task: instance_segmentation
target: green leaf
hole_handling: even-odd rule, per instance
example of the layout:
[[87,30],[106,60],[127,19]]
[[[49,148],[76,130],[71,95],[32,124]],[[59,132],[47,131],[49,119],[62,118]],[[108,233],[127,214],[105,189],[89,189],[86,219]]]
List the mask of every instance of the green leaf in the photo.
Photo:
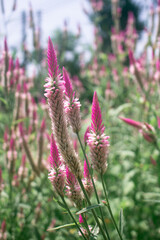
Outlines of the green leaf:
[[0,97],[0,101],[3,102],[7,107],[8,104],[6,100],[4,98]]
[[84,208],[76,213],[76,215],[78,215],[89,211],[93,209],[98,208],[104,205],[102,204],[96,204],[94,205],[89,206],[85,208]]
[[148,199],[143,200],[146,202],[147,202],[160,203],[160,200]]
[[[75,226],[75,223],[72,223],[63,225],[53,228],[50,228],[46,230],[50,232],[64,228],[69,227]],[[79,224],[78,222],[77,224]]]
[[123,217],[123,209],[120,210],[119,224],[119,229],[121,234],[123,234],[123,228],[124,224]]

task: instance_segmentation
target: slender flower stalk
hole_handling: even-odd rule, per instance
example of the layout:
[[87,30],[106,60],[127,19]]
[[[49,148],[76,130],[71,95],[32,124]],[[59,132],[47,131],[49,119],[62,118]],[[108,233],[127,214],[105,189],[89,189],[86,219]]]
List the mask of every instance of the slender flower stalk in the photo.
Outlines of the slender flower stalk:
[[107,194],[106,187],[104,181],[103,176],[101,173],[101,178],[103,189],[105,195],[106,201],[108,203],[105,204],[107,207],[111,217],[113,223],[116,229],[120,239],[123,240],[123,238],[120,232],[116,222],[113,215],[112,210],[110,206],[109,200]]
[[74,174],[76,176],[81,178],[82,176],[82,169],[81,164],[71,142],[67,128],[66,118],[64,110],[63,96],[62,85],[62,81],[58,65],[57,64],[57,59],[56,54],[51,40],[49,37],[48,44],[48,53],[47,51],[48,65],[49,76],[46,80],[45,89],[45,95],[48,99],[49,111],[52,124],[52,128],[58,148],[64,160]]

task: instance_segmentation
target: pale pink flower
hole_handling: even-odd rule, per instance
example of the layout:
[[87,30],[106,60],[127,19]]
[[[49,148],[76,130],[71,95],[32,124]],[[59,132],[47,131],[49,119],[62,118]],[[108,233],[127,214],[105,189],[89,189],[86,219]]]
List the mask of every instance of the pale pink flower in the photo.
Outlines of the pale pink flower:
[[63,196],[64,194],[63,189],[64,191],[65,183],[65,176],[64,167],[60,158],[60,156],[56,143],[54,139],[53,134],[52,133],[51,137],[50,158],[50,162],[51,168],[50,172],[48,176],[49,179],[53,185],[55,189],[58,193],[59,195]]
[[75,92],[73,90],[72,85],[70,80],[69,75],[65,68],[63,66],[63,77],[65,89],[65,98],[64,105],[67,116],[71,126],[74,132],[77,133],[80,131],[81,127],[80,107],[81,106],[78,98],[75,97]]
[[70,171],[68,167],[66,167],[66,174],[67,184],[66,189],[68,197],[69,197],[78,208],[82,208],[83,202],[83,195],[80,187],[76,178],[72,172]]
[[95,91],[94,93],[92,105],[92,113],[91,117],[92,121],[91,126],[91,131],[92,132],[88,133],[88,140],[87,142],[90,148],[92,163],[94,169],[98,172],[102,174],[104,174],[107,168],[107,159],[109,143],[108,140],[109,136],[106,136],[104,133],[105,128],[102,122],[101,110],[99,104],[97,94]]

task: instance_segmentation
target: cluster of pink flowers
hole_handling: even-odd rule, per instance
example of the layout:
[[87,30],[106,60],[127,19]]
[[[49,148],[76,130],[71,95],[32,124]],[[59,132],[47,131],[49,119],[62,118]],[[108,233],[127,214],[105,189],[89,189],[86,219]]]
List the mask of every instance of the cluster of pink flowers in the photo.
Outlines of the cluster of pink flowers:
[[[87,158],[84,162],[84,178],[82,172],[82,164],[73,146],[67,127],[67,121],[71,127],[74,133],[78,134],[81,128],[80,106],[80,102],[75,96],[68,72],[63,67],[63,77],[62,79],[57,61],[57,57],[50,38],[48,39],[48,51],[47,55],[48,59],[48,69],[49,75],[44,86],[45,88],[45,95],[48,101],[49,111],[52,125],[51,148],[51,152],[50,161],[51,169],[49,174],[49,178],[56,191],[60,196],[64,196],[64,192],[66,189],[66,194],[79,209],[83,206],[83,201],[84,197],[78,180],[81,179],[89,198],[92,195],[93,189],[90,172],[88,166],[89,162]],[[109,142],[108,141],[109,136],[106,136],[104,132],[105,128],[102,122],[101,112],[96,91],[94,94],[92,108],[92,122],[91,127],[88,127],[84,137],[85,146],[88,144],[90,148],[92,162],[91,166],[99,173],[104,174],[107,167],[107,159]]]

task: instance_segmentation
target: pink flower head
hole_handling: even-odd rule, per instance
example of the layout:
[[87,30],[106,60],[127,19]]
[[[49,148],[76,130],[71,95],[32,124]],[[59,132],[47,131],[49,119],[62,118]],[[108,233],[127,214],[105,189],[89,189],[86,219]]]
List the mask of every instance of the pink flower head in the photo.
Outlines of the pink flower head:
[[135,64],[135,60],[133,54],[133,52],[129,49],[128,53],[130,64],[130,65],[134,65]]
[[138,129],[142,129],[143,125],[143,123],[136,121],[133,120],[128,118],[119,117],[119,118],[129,125],[130,125]]
[[52,168],[58,168],[61,164],[60,156],[59,153],[56,143],[54,139],[53,134],[51,135],[51,139],[50,154],[50,164]]
[[66,173],[67,183],[70,187],[75,185],[76,183],[77,185],[77,181],[74,175],[69,169],[70,168],[66,167]]
[[96,171],[102,174],[104,174],[107,168],[107,160],[109,141],[108,143],[109,136],[107,136],[104,134],[104,130],[105,128],[102,122],[101,110],[99,104],[96,92],[94,94],[92,105],[92,113],[91,117],[92,121],[91,127],[91,131],[92,132],[88,133],[88,140],[87,142],[90,148],[91,156],[93,167]]
[[11,138],[10,141],[10,150],[14,150],[15,144],[15,142],[13,138]]
[[79,222],[80,224],[84,223],[82,215],[80,213],[79,218]]
[[51,94],[52,93],[59,91],[59,87],[61,83],[61,75],[59,69],[59,67],[57,63],[57,57],[51,40],[49,36],[48,45],[47,55],[48,63],[48,68],[49,76],[50,77],[46,78],[46,84],[44,85],[46,93],[44,95],[48,98]]
[[55,170],[57,169],[52,168],[50,171],[50,174],[49,172],[48,177],[51,182],[53,186],[60,196],[63,196],[64,194],[63,189],[64,191],[65,183],[65,173],[63,169],[62,168]]
[[65,110],[70,123],[74,132],[76,133],[80,131],[81,127],[80,109],[80,105],[81,106],[78,98],[75,98],[75,92],[73,92],[73,90],[71,82],[69,78],[69,75],[64,67],[63,68],[63,76],[65,91],[66,99],[64,103]]
[[23,167],[25,167],[26,161],[26,155],[24,154],[23,153],[22,158],[21,162]]
[[18,126],[19,126],[19,131],[22,138],[24,135],[23,123],[21,121]]
[[88,167],[86,160],[84,162],[84,178],[85,178],[89,179],[90,177],[90,175]]
[[8,49],[7,38],[5,36],[4,41],[4,50],[7,54],[8,53]]
[[11,56],[9,59],[9,65],[8,70],[11,71],[13,70],[13,60]]
[[90,126],[88,126],[84,135],[84,140],[85,146],[87,144],[88,136],[89,131],[90,133]]
[[96,133],[100,132],[103,133],[105,129],[104,125],[102,123],[102,118],[101,111],[98,100],[97,94],[95,91],[94,93],[92,105],[92,110],[91,119],[92,121],[91,126],[91,130]]
[[72,98],[73,92],[72,84],[69,77],[67,70],[63,67],[63,77],[65,89],[65,94],[70,98]]
[[50,76],[52,77],[57,76],[58,72],[57,58],[54,47],[53,46],[50,36],[48,39],[48,49],[47,53],[48,65],[48,71]]
[[74,202],[72,203],[75,203],[78,208],[81,208],[82,206],[83,201],[83,197],[80,186],[79,185],[77,180],[76,179],[74,174],[70,171],[68,167],[66,167],[66,175],[67,185],[66,189],[68,197]]

